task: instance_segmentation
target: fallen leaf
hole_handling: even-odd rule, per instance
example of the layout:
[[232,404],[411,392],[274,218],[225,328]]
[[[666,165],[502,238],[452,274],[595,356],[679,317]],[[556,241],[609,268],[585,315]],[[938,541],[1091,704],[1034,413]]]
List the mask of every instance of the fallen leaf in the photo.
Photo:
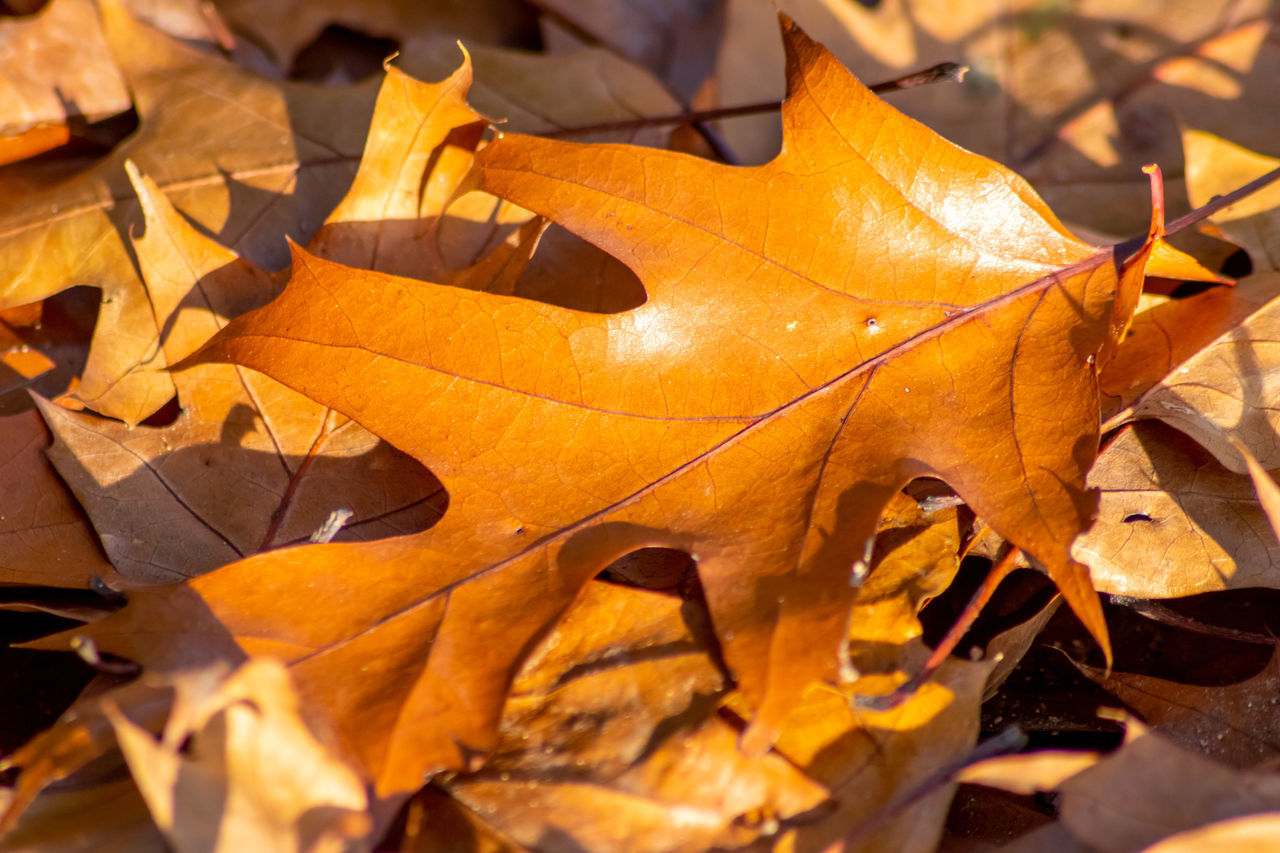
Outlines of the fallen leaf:
[[273,660],[249,660],[214,686],[199,683],[208,673],[189,673],[175,683],[178,698],[160,741],[109,703],[104,705],[132,774],[158,826],[176,851],[287,850],[342,851],[371,831],[364,786],[352,770],[328,753],[307,727],[283,665]]
[[1090,565],[1095,586],[1104,593],[1142,598],[1180,597],[1227,589],[1280,587],[1280,544],[1271,530],[1248,477],[1229,471],[1188,437],[1158,423],[1140,423],[1124,430],[1106,446],[1089,476],[1090,485],[1101,490],[1098,519],[1072,546],[1076,558]]
[[1075,661],[1076,667],[1139,714],[1152,731],[1185,748],[1235,767],[1245,769],[1261,765],[1280,754],[1280,728],[1277,724],[1277,706],[1280,702],[1280,656],[1274,656],[1266,668],[1256,676],[1240,683],[1226,686],[1206,686],[1183,684],[1140,674],[1110,673]]
[[1269,301],[1275,293],[1275,282],[1267,276],[1250,276],[1233,287],[1219,287],[1182,299],[1164,299],[1136,312],[1126,338],[1118,346],[1116,356],[1103,367],[1098,380],[1103,396],[1103,420],[1108,422],[1153,386],[1218,338],[1234,329]]
[[1148,848],[1145,853],[1232,853],[1243,850],[1261,851],[1275,848],[1277,838],[1280,838],[1280,813],[1271,812],[1217,821],[1202,827],[1173,835]]
[[355,5],[337,0],[316,0],[301,6],[288,0],[219,0],[218,10],[234,28],[251,35],[254,41],[267,47],[274,61],[285,71],[293,65],[300,50],[319,36],[326,27],[340,25],[374,36],[399,39],[408,33],[441,32],[471,41],[500,44],[528,23],[527,12],[513,0],[478,3],[447,0],[369,0]]
[[711,629],[705,613],[676,597],[593,582],[559,625],[530,656],[514,682],[503,711],[499,742],[482,771],[458,776],[447,784],[448,792],[499,835],[532,847],[548,836],[566,838],[589,850],[693,851],[756,841],[779,821],[820,805],[828,792],[776,754],[747,759],[738,750],[736,729],[716,714],[718,698],[728,688],[712,660]]
[[[1166,377],[1134,399],[1127,409],[1109,421],[1112,425],[1142,418],[1157,418],[1187,434],[1211,452],[1225,467],[1238,473],[1246,473],[1245,463],[1229,442],[1230,436],[1239,439],[1252,451],[1264,468],[1280,468],[1280,442],[1277,438],[1277,417],[1271,404],[1280,381],[1280,372],[1271,367],[1276,357],[1274,342],[1280,335],[1276,328],[1280,303],[1273,297],[1234,327],[1171,368]],[[1280,279],[1276,273],[1262,273],[1256,286],[1274,288]]]
[[114,574],[111,566],[104,558],[97,540],[64,483],[58,479],[44,453],[49,443],[48,432],[35,410],[0,418],[0,468],[6,480],[0,491],[0,553],[0,580],[6,583],[25,583],[86,589],[92,576],[108,579]]
[[[113,728],[104,711],[102,700],[107,699],[118,708],[125,709],[135,723],[159,732],[171,704],[173,692],[171,685],[148,679],[141,679],[104,691],[89,690],[49,728],[0,761],[4,770],[22,769],[18,779],[5,803],[0,830],[5,835],[0,845],[23,833],[21,826],[35,824],[37,835],[48,831],[42,815],[50,808],[60,812],[57,794],[46,789],[55,783],[70,779],[83,783],[69,787],[92,788],[98,774],[111,775],[122,768],[118,752],[114,761],[90,763],[110,754],[116,743]],[[130,801],[142,806],[135,787],[130,784]],[[113,790],[111,798],[124,796],[124,792]],[[145,823],[154,832],[154,826],[148,819]],[[76,805],[78,798],[70,797],[68,801]],[[36,814],[27,818],[34,805]],[[94,795],[87,798],[90,803],[95,803]],[[53,793],[52,802],[44,802]]]
[[479,816],[433,786],[427,786],[410,800],[406,810],[405,831],[402,837],[400,849],[404,853],[452,853],[459,850],[467,850],[476,853],[526,853],[527,849],[508,838],[502,836]]
[[[985,0],[957,6],[944,0],[883,0],[872,4],[837,0],[785,0],[778,5],[864,81],[888,80],[948,60],[969,67],[962,83],[920,87],[890,96],[894,106],[961,146],[1019,170],[1065,222],[1119,238],[1141,232],[1149,192],[1137,169],[1153,161],[1166,169],[1170,210],[1180,209],[1185,202],[1178,120],[1223,135],[1248,133],[1238,141],[1267,152],[1276,135],[1268,107],[1278,54],[1267,34],[1271,23],[1263,6],[1219,0],[1199,3],[1154,4],[1139,0],[1116,0],[1101,6],[1022,0]],[[781,58],[773,36],[773,11],[767,4],[731,3],[717,57],[715,106],[733,106],[779,99],[783,89],[767,71]],[[761,163],[775,155],[782,139],[776,115],[763,115],[717,122],[717,132],[744,163]],[[1241,129],[1242,110],[1261,117]]]
[[1103,853],[1135,853],[1167,837],[1226,818],[1257,812],[1275,811],[1280,800],[1280,774],[1260,771],[1239,771],[1186,750],[1151,732],[1127,743],[1099,763],[1069,778],[1059,788],[1061,822],[1080,840]]
[[[256,552],[305,539],[321,527],[332,512],[343,509],[350,517],[340,538],[368,539],[423,529],[438,519],[443,498],[438,482],[414,462],[352,422],[259,374],[226,366],[211,366],[179,375],[175,380],[182,411],[172,426],[137,428],[41,402],[41,411],[57,437],[49,455],[93,521],[115,568],[131,583],[155,583],[191,577]],[[127,163],[144,211],[147,233],[133,244],[158,325],[164,327],[163,358],[171,362],[187,356],[234,316],[274,295],[277,288],[267,275],[199,232],[176,212],[156,185]]]
[[1270,473],[1264,469],[1246,445],[1237,438],[1231,436],[1230,443],[1244,461],[1258,497],[1259,503],[1269,522],[1274,533],[1280,539],[1280,487]]
[[[932,779],[938,770],[970,753],[978,737],[978,711],[983,688],[994,661],[974,663],[952,659],[943,664],[935,676],[897,709],[875,712],[854,708],[850,697],[831,690],[812,690],[793,712],[775,750],[832,791],[833,811],[788,828],[786,841],[801,849],[929,851],[936,847],[954,787],[951,779]],[[860,689],[869,692],[889,692],[899,679],[869,676]],[[920,798],[885,816],[880,813],[914,792],[918,785],[926,785]]]
[[28,304],[79,283],[102,287],[103,302],[89,359],[78,394],[92,409],[134,424],[155,412],[174,395],[171,379],[158,369],[131,373],[140,363],[164,367],[155,361],[159,329],[126,247],[126,236],[139,219],[123,164],[129,158],[173,195],[171,199],[199,225],[260,266],[273,269],[283,263],[281,235],[307,238],[346,188],[359,156],[374,94],[370,86],[329,89],[269,81],[174,40],[131,19],[115,2],[102,5],[106,37],[132,91],[141,124],[137,132],[103,159],[73,178],[36,192],[7,196],[0,213],[0,263],[13,272],[0,286],[0,305]]
[[[1068,544],[1091,517],[1094,501],[1082,484],[1098,441],[1093,357],[1108,335],[1121,258],[1073,239],[1015,175],[940,140],[873,97],[817,46],[789,28],[788,154],[761,169],[735,170],[656,150],[504,137],[479,153],[481,187],[560,221],[627,261],[646,284],[650,301],[634,311],[602,316],[347,268],[295,251],[292,282],[276,302],[239,318],[183,366],[226,359],[257,369],[356,419],[433,469],[450,490],[450,508],[439,525],[417,538],[274,552],[133,601],[121,614],[87,629],[106,649],[159,667],[212,654],[181,637],[142,648],[125,627],[158,606],[203,622],[215,615],[249,653],[271,652],[289,659],[304,696],[329,712],[384,794],[415,789],[427,769],[463,765],[466,753],[490,747],[502,699],[524,652],[558,620],[587,580],[615,558],[644,546],[671,547],[693,552],[727,660],[755,714],[743,743],[757,753],[777,737],[790,710],[814,680],[840,678],[852,598],[850,567],[867,558],[883,507],[908,479],[929,474],[947,481],[983,518],[1042,562],[1096,637],[1107,636],[1086,570],[1067,556]],[[824,235],[780,207],[791,192],[809,221],[832,222],[835,233]],[[363,587],[356,601],[342,579],[357,565]],[[1124,270],[1128,288],[1143,271],[1144,251]],[[638,182],[647,173],[664,175],[644,199]],[[706,370],[730,353],[728,370]],[[714,202],[732,197],[734,214]]]
[[1029,794],[1052,791],[1080,772],[1098,763],[1103,758],[1099,754],[1085,751],[1042,750],[1022,754],[996,757],[966,767],[957,777],[960,782],[998,787],[1018,794]]
[[544,18],[544,33],[550,27],[567,24],[579,39],[584,36],[594,42],[608,45],[618,54],[643,66],[665,81],[682,101],[688,102],[696,96],[713,69],[715,56],[706,47],[708,42],[715,43],[724,24],[728,4],[714,0],[658,0],[639,6],[620,0],[607,0],[586,4],[576,3],[571,0],[535,0],[534,5],[549,13],[549,23]]
[[582,849],[605,851],[702,851],[714,847],[739,846],[766,835],[775,821],[802,813],[822,802],[827,792],[779,756],[771,753],[753,759],[745,757],[737,747],[738,732],[725,721],[711,715],[701,726],[664,739],[637,766],[612,778],[597,781],[557,780],[466,781],[452,787],[454,796],[518,842],[533,847],[548,836],[562,838]]
[[[1255,153],[1209,133],[1193,130],[1184,130],[1182,137],[1187,165],[1186,181],[1189,198],[1193,205],[1200,205],[1279,167],[1280,160]],[[1280,202],[1277,189],[1273,185],[1216,213],[1211,219],[1224,236],[1242,246],[1249,254],[1255,272],[1280,270],[1280,245],[1275,236],[1280,227],[1280,215],[1275,211]]]
[[128,110],[132,103],[101,30],[94,5],[88,0],[55,0],[30,19],[5,19],[0,22],[0,66],[7,70],[0,82],[0,137],[11,137],[37,126],[65,126],[70,119],[96,121]]
[[23,815],[22,820],[0,840],[0,850],[4,853],[38,853],[54,849],[62,853],[166,853],[170,850],[163,836],[150,819],[145,804],[132,780],[126,777],[100,780],[83,788],[47,793]]
[[959,567],[957,553],[961,547],[962,527],[956,506],[930,509],[928,495],[915,498],[901,493],[893,498],[886,508],[865,579],[861,582],[849,622],[851,664],[861,673],[887,674],[906,670],[910,664],[910,644],[924,633],[917,615],[928,601],[949,586]]

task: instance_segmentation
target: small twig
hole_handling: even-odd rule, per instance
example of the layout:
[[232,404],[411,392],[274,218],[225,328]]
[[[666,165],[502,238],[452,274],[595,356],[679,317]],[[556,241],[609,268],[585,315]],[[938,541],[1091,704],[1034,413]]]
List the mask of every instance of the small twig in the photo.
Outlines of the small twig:
[[[628,131],[663,125],[690,125],[720,119],[778,111],[782,107],[783,101],[768,101],[746,105],[673,114],[563,128],[541,134],[549,138],[596,133]],[[882,94],[909,89],[946,80],[961,81],[968,67],[952,62],[945,62],[924,70],[870,86],[871,91]]]
[[1280,167],[1265,174],[1245,185],[1225,195],[1215,197],[1204,205],[1167,224],[1166,233],[1173,234],[1205,219],[1222,209],[1280,179]]

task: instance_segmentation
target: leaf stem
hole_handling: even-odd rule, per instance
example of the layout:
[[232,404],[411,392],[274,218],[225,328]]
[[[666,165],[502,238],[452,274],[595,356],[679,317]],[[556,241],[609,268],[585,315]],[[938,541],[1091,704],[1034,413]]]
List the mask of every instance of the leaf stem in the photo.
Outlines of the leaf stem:
[[932,675],[958,645],[960,641],[973,625],[1003,580],[1019,567],[1021,549],[1013,547],[989,571],[982,585],[973,596],[964,610],[932,653],[920,672],[906,681],[890,694],[877,696],[857,696],[855,701],[859,707],[875,711],[891,710],[910,698]]

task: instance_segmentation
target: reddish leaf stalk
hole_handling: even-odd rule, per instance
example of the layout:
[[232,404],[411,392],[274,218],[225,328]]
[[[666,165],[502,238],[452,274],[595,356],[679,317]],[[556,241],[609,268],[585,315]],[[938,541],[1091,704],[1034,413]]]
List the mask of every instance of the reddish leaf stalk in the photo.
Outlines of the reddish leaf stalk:
[[922,670],[891,693],[883,696],[859,696],[856,701],[859,706],[874,710],[890,710],[910,698],[932,675],[954,650],[989,602],[1002,581],[1019,567],[1018,561],[1022,553],[1019,548],[1014,547],[1009,550],[1002,559],[991,568],[983,583],[926,662]]

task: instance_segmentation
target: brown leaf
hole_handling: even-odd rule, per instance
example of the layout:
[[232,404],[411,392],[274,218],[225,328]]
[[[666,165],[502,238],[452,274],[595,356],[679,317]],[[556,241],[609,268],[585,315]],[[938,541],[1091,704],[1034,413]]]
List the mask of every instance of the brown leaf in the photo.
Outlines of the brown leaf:
[[1153,732],[1132,740],[1102,761],[1065,781],[1060,787],[1060,819],[1074,835],[1093,848],[1108,853],[1135,853],[1166,837],[1225,818],[1257,812],[1274,811],[1280,809],[1280,774],[1258,771],[1238,771],[1177,746]]
[[371,831],[363,785],[351,770],[327,752],[305,725],[285,667],[274,660],[250,660],[218,683],[209,684],[209,672],[187,673],[177,683],[177,700],[160,742],[108,702],[105,708],[133,776],[159,828],[177,851],[229,851],[262,850],[341,851]]
[[283,263],[281,234],[307,237],[346,187],[359,155],[373,94],[370,86],[320,90],[299,84],[275,84],[185,45],[132,20],[115,2],[103,3],[105,32],[130,87],[140,119],[139,130],[111,154],[71,180],[32,193],[6,197],[0,211],[0,265],[15,272],[0,288],[0,305],[31,303],[78,283],[101,286],[104,294],[97,332],[78,396],[96,410],[133,424],[148,417],[174,395],[168,375],[154,370],[130,374],[140,363],[163,367],[155,361],[159,329],[126,247],[125,236],[139,219],[123,164],[129,157],[172,194],[176,206],[253,262],[271,269]]
[[94,6],[90,0],[54,0],[36,15],[26,20],[0,20],[0,65],[6,69],[0,81],[0,137],[9,137],[41,125],[65,125],[70,118],[94,121],[129,110],[131,104],[124,83],[112,60],[111,53],[104,39]]
[[[881,811],[926,781],[942,767],[967,755],[977,740],[979,706],[983,688],[994,661],[974,663],[952,659],[943,664],[935,678],[899,707],[876,713],[855,708],[850,698],[832,690],[812,690],[794,711],[775,749],[832,791],[833,810],[819,819],[800,821],[788,832],[798,849],[839,849],[872,852],[882,850],[926,851],[935,849],[954,786],[949,779],[923,792],[926,796],[879,823]],[[890,692],[900,679],[871,676],[853,686],[867,693]]]
[[1148,848],[1146,853],[1233,853],[1244,850],[1264,850],[1274,845],[1280,834],[1280,811],[1234,818],[1213,822],[1203,827],[1175,834]]
[[276,63],[286,71],[292,66],[300,50],[317,38],[327,26],[339,25],[371,35],[394,39],[404,38],[406,34],[430,32],[451,34],[454,39],[495,43],[505,42],[528,23],[526,10],[513,0],[487,0],[483,4],[456,0],[369,0],[356,4],[333,0],[314,0],[301,6],[288,0],[222,0],[218,5],[219,12],[238,30],[250,34],[256,42],[267,47]]
[[[208,366],[176,377],[182,412],[171,427],[134,427],[41,403],[41,408],[57,439],[49,455],[96,525],[109,556],[123,576],[136,584],[188,578],[264,549],[308,538],[338,509],[351,515],[343,538],[367,539],[424,529],[440,517],[441,488],[428,472],[354,423],[259,374],[227,366]],[[155,185],[127,163],[146,217],[146,233],[134,246],[158,324],[165,328],[163,357],[174,362],[189,354],[233,317],[277,292],[270,278],[192,227],[173,208]]]
[[[21,772],[0,818],[0,830],[6,842],[24,833],[22,827],[33,823],[43,828],[43,815],[50,808],[57,810],[59,797],[54,795],[50,803],[47,787],[62,780],[75,779],[81,784],[72,787],[92,787],[99,774],[109,775],[119,768],[119,755],[114,764],[90,763],[110,752],[116,743],[113,728],[103,710],[102,699],[108,699],[116,707],[126,710],[136,723],[158,732],[172,702],[172,686],[141,679],[104,692],[89,690],[50,728],[4,758],[0,765],[4,769],[21,768]],[[142,803],[136,797],[136,788],[130,787],[130,802]],[[109,796],[124,796],[123,792],[115,790]],[[27,818],[34,805],[36,815]],[[153,830],[149,820],[144,823]]]
[[1028,794],[1052,791],[1080,772],[1098,763],[1101,758],[1099,754],[1085,751],[1042,750],[1028,753],[991,758],[965,768],[958,776],[960,782],[998,787],[1015,793]]
[[534,652],[514,682],[503,712],[499,742],[483,771],[459,776],[447,785],[453,796],[504,837],[535,847],[554,837],[590,850],[693,851],[754,841],[780,821],[815,807],[826,798],[826,790],[775,754],[748,759],[738,750],[736,729],[716,716],[716,700],[726,687],[710,656],[710,627],[704,613],[675,597],[593,582],[556,630]]
[[[953,4],[936,0],[882,0],[873,4],[836,0],[784,0],[777,5],[826,46],[863,81],[886,80],[949,60],[969,67],[962,83],[921,87],[891,96],[894,105],[957,144],[1019,170],[1066,222],[1119,238],[1143,231],[1148,190],[1138,168],[1159,162],[1169,179],[1169,208],[1176,211],[1185,205],[1178,120],[1224,135],[1245,134],[1257,150],[1269,151],[1276,134],[1269,105],[1277,55],[1267,32],[1270,22],[1258,8],[1223,0],[1171,5],[1132,0],[1113,0],[1103,13],[1093,7],[1022,0],[1011,2]],[[715,102],[705,106],[730,106],[778,99],[783,90],[769,70],[780,57],[773,35],[773,11],[767,4],[732,3],[717,57]],[[717,122],[717,132],[744,163],[760,163],[776,154],[781,140],[777,118],[768,114]],[[1257,119],[1241,123],[1242,110]]]
[[1274,296],[1275,282],[1266,276],[1250,276],[1234,287],[1218,287],[1184,299],[1161,299],[1152,302],[1136,313],[1127,335],[1118,347],[1116,357],[1102,369],[1098,382],[1103,395],[1103,419],[1109,421],[1149,389],[1222,335],[1236,328]]
[[1280,655],[1274,655],[1267,667],[1255,677],[1230,686],[1202,686],[1179,683],[1140,674],[1110,673],[1076,662],[1076,667],[1140,715],[1152,730],[1182,747],[1238,768],[1256,767],[1280,754],[1280,718],[1276,712],[1280,701]]
[[673,735],[696,726],[714,710],[717,698],[728,688],[712,659],[711,629],[705,613],[673,596],[593,581],[554,631],[532,652],[514,681],[503,711],[499,742],[482,773],[459,781],[505,777],[569,776],[600,781],[614,778],[645,757],[660,729]]
[[[1280,166],[1280,160],[1260,155],[1211,134],[1194,130],[1184,130],[1183,139],[1187,168],[1186,178],[1189,198],[1194,205],[1203,204]],[[1280,200],[1279,190],[1273,185],[1218,212],[1211,219],[1225,236],[1243,247],[1249,254],[1256,272],[1280,270],[1280,245],[1276,238],[1280,217],[1276,210]]]
[[[1277,340],[1280,303],[1273,297],[1245,319],[1221,334],[1218,338],[1171,368],[1165,378],[1138,396],[1112,423],[1145,418],[1158,418],[1192,437],[1230,470],[1245,474],[1245,464],[1228,439],[1231,435],[1245,443],[1265,468],[1280,468],[1280,443],[1273,406],[1280,373],[1272,367],[1276,357],[1271,341]],[[1262,273],[1257,287],[1274,287],[1280,280],[1276,273]]]
[[24,814],[23,818],[0,842],[2,853],[38,853],[54,849],[62,853],[166,853],[171,849],[152,821],[133,781],[126,777],[93,781],[98,784],[49,793]]
[[5,479],[0,491],[0,581],[77,588],[86,588],[92,575],[109,579],[113,572],[78,506],[44,456],[49,443],[48,432],[35,410],[0,418],[0,467]]
[[1094,582],[1101,592],[1145,598],[1179,597],[1226,589],[1280,586],[1280,546],[1259,504],[1249,477],[1229,471],[1188,437],[1160,424],[1138,424],[1121,432],[1105,449],[1088,477],[1090,485],[1102,490],[1097,522],[1074,543],[1073,554],[1091,566]]
[[[542,236],[541,222],[528,211],[478,191],[458,197],[459,186],[470,169],[484,118],[467,104],[473,90],[470,55],[464,55],[463,67],[452,70],[459,53],[456,43],[448,43],[448,75],[438,84],[421,83],[392,67],[384,80],[360,169],[346,197],[329,216],[308,249],[329,260],[420,279],[545,300],[582,310],[618,311],[643,302],[643,290],[633,273],[617,260],[557,227]],[[512,125],[542,129],[628,117],[647,107],[658,113],[670,111],[675,103],[643,72],[599,51],[583,51],[560,58],[480,48],[477,53],[478,73],[488,82],[479,99],[508,114],[514,103],[533,113],[516,115]],[[438,39],[411,48],[414,60],[404,63],[434,76],[442,71],[445,50]],[[561,97],[565,80],[598,79],[602,88],[571,100]],[[603,134],[607,137],[632,136],[657,142],[660,137],[650,134]],[[529,253],[538,248],[531,265]]]

